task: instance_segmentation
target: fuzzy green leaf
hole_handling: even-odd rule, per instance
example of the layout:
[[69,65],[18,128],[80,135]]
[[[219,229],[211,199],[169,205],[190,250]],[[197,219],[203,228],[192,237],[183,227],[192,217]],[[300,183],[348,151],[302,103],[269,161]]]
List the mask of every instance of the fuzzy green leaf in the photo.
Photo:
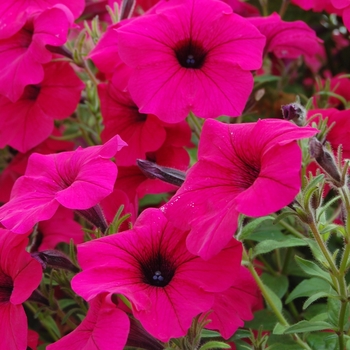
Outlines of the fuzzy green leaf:
[[276,249],[283,248],[293,247],[298,246],[304,246],[308,244],[302,239],[291,236],[285,236],[283,240],[266,240],[257,244],[253,250],[253,257],[257,256],[258,255],[267,253]]
[[299,256],[295,256],[296,261],[298,264],[308,275],[321,278],[326,281],[328,281],[330,285],[332,285],[332,281],[328,273],[320,268],[320,267],[313,262],[303,259]]
[[286,292],[288,288],[289,284],[288,278],[287,277],[283,275],[273,276],[267,273],[262,273],[261,278],[264,284],[270,288],[279,298],[282,298]]
[[225,343],[217,341],[210,341],[204,344],[204,345],[200,347],[200,350],[204,350],[221,349],[231,349],[231,346]]
[[239,235],[239,239],[242,240],[246,239],[250,239],[249,237],[252,235],[257,228],[259,226],[264,222],[268,220],[272,221],[273,219],[274,221],[274,217],[270,216],[264,216],[266,217],[257,218],[250,222],[242,228],[242,232]]
[[291,292],[286,301],[287,304],[293,300],[300,297],[309,297],[313,295],[318,292],[329,292],[330,288],[329,283],[319,278],[310,278],[312,279],[303,280],[300,284],[296,286],[294,290]]
[[287,328],[284,333],[286,334],[299,333],[303,333],[316,331],[323,330],[328,330],[333,329],[333,325],[327,322],[321,321],[309,321],[303,320]]

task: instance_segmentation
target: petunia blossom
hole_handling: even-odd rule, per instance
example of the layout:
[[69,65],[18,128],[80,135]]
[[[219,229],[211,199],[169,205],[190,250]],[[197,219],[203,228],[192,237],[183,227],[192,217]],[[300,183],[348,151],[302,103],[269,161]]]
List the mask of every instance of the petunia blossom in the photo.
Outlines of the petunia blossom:
[[161,147],[165,140],[167,135],[164,123],[159,120],[156,116],[139,113],[138,108],[131,98],[129,93],[125,91],[130,74],[130,68],[122,63],[118,68],[109,84],[100,84],[98,88],[98,92],[101,103],[101,111],[105,127],[101,135],[102,140],[105,142],[118,133],[129,146],[120,151],[117,161],[117,165],[128,166],[135,165],[137,158],[146,159],[146,152],[152,152],[157,150]]
[[[341,15],[341,11],[340,11],[334,6],[333,1],[338,1],[336,0],[292,0],[291,2],[305,10],[311,10],[315,12],[320,12],[325,11],[329,13],[336,13],[337,15]],[[342,1],[344,0],[339,0]]]
[[86,316],[82,322],[76,329],[53,344],[49,345],[46,349],[51,350],[59,350],[63,349],[70,350],[82,349],[95,350],[123,350],[126,343],[129,331],[130,324],[129,319],[125,312],[118,308],[111,300],[111,296],[103,293],[91,300],[90,307]]
[[301,21],[287,22],[282,20],[276,12],[271,15],[266,17],[253,17],[248,19],[250,23],[256,26],[262,34],[266,36],[266,40],[265,53],[272,52],[277,57],[282,59],[285,58],[289,58],[293,59],[298,57],[302,54],[309,57],[313,57],[315,53],[319,51],[319,47],[322,40],[318,39],[314,30],[311,29],[305,22]]
[[187,240],[187,247],[193,253],[207,259],[215,255],[225,246],[237,229],[237,220],[240,213],[253,217],[262,216],[275,212],[292,202],[300,189],[301,151],[296,140],[313,136],[317,133],[316,129],[309,127],[301,128],[287,121],[272,119],[265,119],[255,123],[233,124],[226,124],[213,120],[208,120],[204,123],[198,153],[198,161],[188,172],[184,183],[173,198],[161,208],[170,221],[179,228],[191,230]]
[[0,1],[0,39],[8,38],[13,35],[21,29],[27,20],[34,13],[42,12],[47,9],[56,5],[65,6],[70,10],[75,18],[79,17],[83,10],[85,5],[84,0],[76,0],[72,1],[68,0],[28,0],[22,1],[14,0]]
[[[317,109],[308,111],[307,119],[317,115],[323,119],[328,118],[327,125],[330,126],[334,123],[332,128],[326,136],[326,140],[331,144],[332,148],[335,153],[340,145],[342,146],[342,154],[344,158],[350,159],[350,110],[344,110],[340,111],[334,108],[327,109]],[[315,122],[321,119],[316,117]]]
[[0,94],[6,96],[13,102],[17,101],[22,94],[26,85],[37,84],[43,80],[44,76],[44,71],[42,65],[49,62],[52,58],[52,53],[47,49],[47,45],[56,47],[64,44],[67,40],[68,30],[71,25],[71,14],[67,8],[61,7],[56,7],[44,11],[40,13],[33,13],[21,29],[12,36],[6,39],[0,40]]
[[39,286],[42,276],[42,266],[25,251],[29,239],[23,235],[16,235],[7,230],[0,228],[0,327],[1,349],[26,349],[28,332],[27,318],[22,304],[29,298],[35,289]]
[[227,4],[214,0],[174,0],[170,1],[162,1],[154,8],[152,13],[134,19],[117,29],[119,37],[118,48],[121,59],[128,65],[134,69],[128,85],[130,93],[141,113],[154,114],[163,121],[173,123],[184,120],[190,111],[201,118],[214,118],[220,115],[239,116],[243,110],[253,87],[253,78],[250,71],[260,68],[262,61],[262,52],[265,42],[264,36],[246,20],[233,12]]
[[0,222],[15,233],[27,233],[37,222],[49,219],[54,215],[60,205],[70,209],[85,210],[93,207],[112,192],[117,174],[117,166],[110,160],[125,144],[118,135],[102,146],[93,146],[85,149],[79,148],[72,152],[65,152],[50,155],[32,154],[29,159],[25,175],[17,180],[13,188],[10,201],[0,208]]
[[344,24],[348,31],[350,30],[350,0],[331,0],[332,5],[335,7],[340,14],[338,13],[342,18]]
[[0,96],[0,108],[2,112],[2,116],[0,120],[0,148],[9,145],[23,153],[36,146],[46,139],[52,133],[54,126],[54,119],[63,119],[69,117],[75,110],[79,102],[84,85],[68,62],[51,62],[43,66],[45,74],[43,81],[39,84],[26,86],[20,99],[14,102],[4,96]]
[[62,206],[59,206],[52,218],[39,222],[36,232],[36,236],[34,242],[35,246],[32,245],[31,253],[36,250],[41,251],[50,249],[54,249],[59,243],[64,242],[69,244],[70,240],[73,240],[74,244],[78,244],[84,242],[84,233],[82,229],[81,225],[74,221],[74,213],[73,211]]
[[[2,190],[0,192],[0,203],[5,203],[9,201],[12,188],[15,182],[20,176],[24,175],[28,160],[29,156],[33,153],[37,153],[46,154],[56,153],[64,151],[69,151],[73,149],[73,143],[68,141],[58,140],[49,137],[44,141],[29,151],[23,154],[18,152],[14,152],[9,147],[8,150],[9,152],[7,157],[4,157],[4,159],[8,159],[8,164],[5,169],[1,172],[0,177],[0,186]],[[62,136],[62,134],[56,127],[53,131],[52,135],[58,137]]]
[[240,267],[242,248],[241,243],[232,238],[226,247],[215,258],[205,261],[187,251],[185,241],[188,232],[177,229],[166,219],[159,209],[146,209],[138,218],[132,230],[126,231],[91,241],[78,246],[78,260],[83,271],[74,277],[72,281],[72,289],[86,300],[90,300],[101,292],[120,293],[126,296],[131,302],[133,314],[150,334],[162,341],[169,341],[170,338],[184,336],[191,325],[193,317],[210,309],[214,301],[214,292],[221,292],[233,285],[236,277],[232,272]]

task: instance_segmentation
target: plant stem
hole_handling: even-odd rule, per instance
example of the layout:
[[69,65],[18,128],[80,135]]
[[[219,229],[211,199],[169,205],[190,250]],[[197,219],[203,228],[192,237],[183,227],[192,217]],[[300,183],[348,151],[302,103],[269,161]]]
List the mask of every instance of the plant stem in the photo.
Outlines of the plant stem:
[[188,119],[189,123],[198,139],[199,140],[201,135],[201,131],[202,127],[198,120],[192,112],[190,112],[188,116]]
[[[41,312],[37,314],[37,316],[40,321],[40,322],[42,325],[48,332],[54,341],[57,341],[59,338],[52,328],[44,322],[45,316],[42,312]],[[29,302],[25,302],[25,306],[35,315],[37,312],[36,308]]]
[[[296,237],[299,238],[305,238],[303,234],[302,234],[298,231],[292,226],[283,220],[280,220],[279,223],[282,226],[286,229],[292,234]],[[275,217],[277,217],[277,215],[275,214],[272,215]]]
[[[288,321],[287,321],[283,315],[279,310],[270,297],[262,281],[257,273],[254,268],[253,264],[249,259],[247,254],[245,250],[244,251],[244,259],[248,261],[248,266],[247,266],[258,286],[266,302],[270,307],[276,316],[278,320],[283,326],[288,327],[289,325]],[[307,343],[306,343],[296,334],[292,334],[292,335],[297,343],[304,349],[311,350]]]
[[332,257],[325,244],[319,232],[315,222],[310,222],[309,226],[318,245],[327,261],[332,272],[334,276],[338,276],[339,272],[337,267],[334,262]]
[[290,0],[282,0],[282,2],[279,12],[280,17],[282,18],[284,15],[287,9],[290,2]]

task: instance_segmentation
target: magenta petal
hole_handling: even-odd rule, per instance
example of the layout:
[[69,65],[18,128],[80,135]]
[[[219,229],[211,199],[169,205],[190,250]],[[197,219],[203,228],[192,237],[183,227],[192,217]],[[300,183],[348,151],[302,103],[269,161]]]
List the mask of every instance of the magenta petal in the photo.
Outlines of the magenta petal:
[[47,347],[48,350],[59,350],[63,349],[70,350],[84,349],[93,350],[100,350],[113,348],[115,350],[124,349],[129,331],[130,322],[128,316],[121,310],[116,307],[113,303],[109,302],[106,299],[105,295],[99,295],[90,302],[90,307],[85,318],[79,326],[73,331],[58,341],[52,344]]
[[215,69],[211,69],[210,64],[199,72],[194,71],[195,78],[192,77],[192,85],[188,85],[188,91],[186,96],[191,96],[194,101],[192,111],[197,117],[208,118],[215,118],[220,115],[237,116],[241,115],[253,87],[253,78],[250,72],[244,71],[237,66],[224,62],[216,63]]
[[[185,94],[192,87],[187,87],[185,92],[181,89],[184,87],[194,83],[189,80],[195,73],[187,71],[183,68],[174,64],[175,59],[171,57],[160,66],[150,65],[139,68],[132,74],[129,83],[129,87],[130,93],[135,102],[139,107],[140,113],[154,114],[160,119],[169,123],[176,123],[184,120],[188,114],[191,108],[191,104],[189,100],[192,97]],[[152,81],[145,90],[144,81]],[[182,96],[180,97],[171,92],[176,91]]]
[[[88,209],[99,203],[102,199],[108,196],[113,190],[114,182],[117,175],[117,166],[111,162],[102,162],[97,160],[93,162],[89,162],[88,166],[81,168],[73,183],[68,187],[60,191],[56,194],[55,198],[59,203],[67,208],[74,209]],[[104,167],[104,172],[96,172],[95,167],[102,166]]]
[[27,319],[22,305],[14,305],[9,303],[5,303],[0,305],[0,329],[1,347],[4,349],[18,350],[22,350],[27,348],[27,334],[28,332]]
[[211,312],[208,317],[211,321],[205,328],[219,330],[220,334],[226,339],[232,336],[238,328],[243,326],[244,321],[253,319],[253,315],[252,311],[258,300],[258,288],[250,273],[246,268],[241,266],[235,273],[237,278],[234,285],[224,292],[215,294],[215,300]]
[[269,149],[262,158],[262,168],[259,176],[252,186],[238,195],[235,200],[236,209],[243,214],[254,217],[267,215],[276,211],[284,207],[292,202],[299,191],[301,186],[301,150],[295,142],[283,146],[277,145]]
[[9,301],[13,304],[20,304],[27,300],[36,288],[38,288],[42,278],[42,268],[39,262],[32,258],[27,252],[23,251],[21,256],[22,262],[21,271],[17,275],[14,281],[14,288]]
[[149,298],[158,300],[150,310],[134,310],[134,315],[142,324],[147,331],[154,336],[164,342],[168,341],[172,338],[177,338],[185,335],[190,327],[194,317],[202,312],[211,308],[214,298],[213,294],[199,289],[187,281],[180,280],[176,283],[181,284],[181,288],[175,288],[168,286],[163,290],[151,289]]
[[[39,221],[48,219],[52,217],[59,206],[58,202],[54,200],[52,192],[52,186],[46,182],[35,178],[35,185],[33,184],[33,180],[24,176],[18,179],[13,187],[12,196],[14,196],[18,190],[28,194],[24,196],[15,196],[7,203],[0,208],[0,221],[5,227],[16,233],[27,233]],[[33,192],[33,187],[36,190]]]
[[[134,314],[151,334],[164,341],[168,341],[172,337],[177,337],[185,335],[191,323],[193,317],[210,309],[213,302],[213,296],[212,291],[223,291],[233,284],[237,277],[229,272],[240,267],[242,248],[240,243],[233,240],[211,260],[205,261],[189,252],[186,248],[185,240],[188,232],[177,229],[166,219],[159,209],[147,209],[141,213],[132,230],[101,238],[78,246],[78,259],[83,271],[74,277],[72,281],[72,288],[80,295],[87,299],[95,297],[99,292],[122,293],[131,301]],[[213,272],[218,283],[213,284]]]

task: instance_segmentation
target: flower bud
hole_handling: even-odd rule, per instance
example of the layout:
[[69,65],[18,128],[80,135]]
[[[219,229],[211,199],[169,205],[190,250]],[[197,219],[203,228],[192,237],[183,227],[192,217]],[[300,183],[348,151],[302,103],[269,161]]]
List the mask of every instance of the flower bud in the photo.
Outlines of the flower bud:
[[162,166],[156,164],[150,161],[138,159],[137,164],[141,170],[148,178],[155,179],[155,178],[174,185],[180,187],[185,180],[185,173],[176,169]]
[[309,143],[309,149],[311,157],[315,158],[315,159],[318,164],[333,181],[332,182],[335,186],[339,187],[343,186],[340,173],[333,156],[314,136]]
[[98,204],[93,207],[85,210],[75,210],[75,212],[82,216],[85,219],[98,228],[104,233],[107,229],[108,225],[105,218],[104,214],[99,204]]
[[70,271],[75,273],[79,272],[79,270],[70,260],[66,255],[61,252],[57,250],[44,250],[46,251],[36,252],[31,254],[31,256],[35,259],[41,264],[43,269],[46,269],[46,267],[51,267],[57,269],[62,269]]
[[296,102],[286,105],[282,105],[281,107],[283,118],[289,121],[294,121],[296,125],[301,126],[303,126],[306,118],[306,110],[300,103]]

